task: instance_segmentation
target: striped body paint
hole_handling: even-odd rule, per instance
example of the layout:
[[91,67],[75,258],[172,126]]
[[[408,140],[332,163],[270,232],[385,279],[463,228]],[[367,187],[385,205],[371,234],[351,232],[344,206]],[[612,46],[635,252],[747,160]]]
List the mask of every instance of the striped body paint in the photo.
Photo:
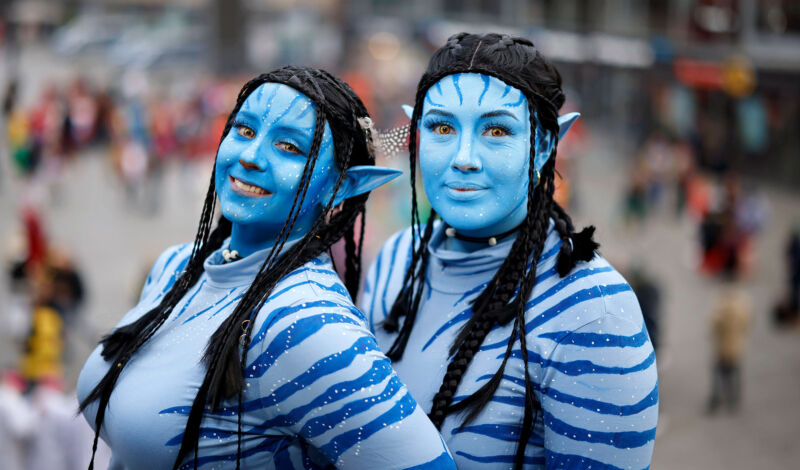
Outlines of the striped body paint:
[[[561,241],[552,224],[538,266],[536,284],[526,306],[528,360],[537,399],[542,405],[525,451],[525,468],[572,468],[641,469],[649,467],[656,430],[658,394],[655,358],[635,295],[622,277],[600,256],[581,264],[563,278],[556,273],[555,264]],[[437,222],[429,247],[430,259],[420,309],[402,360],[392,365],[423,409],[429,412],[434,394],[438,391],[449,360],[449,349],[457,333],[471,315],[470,303],[482,290],[508,254],[512,239],[470,253],[446,249],[443,225]],[[512,468],[522,420],[524,401],[524,371],[519,340],[516,340],[498,392],[472,423],[460,428],[462,416],[450,414],[445,421],[441,432],[460,469],[479,468]],[[409,228],[388,239],[369,271],[360,303],[383,350],[388,350],[395,338],[379,326],[400,290],[410,254],[411,234]],[[453,402],[457,403],[473,393],[498,370],[511,332],[511,324],[492,329],[466,371]]]
[[[288,275],[278,284],[257,317],[247,355],[243,400],[243,468],[309,469],[335,466],[345,468],[455,468],[441,437],[390,366],[368,329],[366,317],[353,305],[328,256],[323,254]],[[124,370],[111,398],[101,435],[114,450],[114,460],[127,469],[171,467],[181,441],[188,413],[206,369],[200,363],[209,335],[215,331],[251,283],[266,254],[264,249],[236,262],[223,264],[221,250],[230,246],[228,241],[205,262],[205,273],[177,305],[169,319]],[[213,413],[208,411],[202,420],[198,462],[201,469],[232,468],[236,461],[237,402],[234,396]],[[154,264],[138,304],[119,324],[131,323],[158,302],[189,256],[193,246],[189,244],[168,249]],[[109,368],[97,348],[82,370],[78,386],[79,397],[84,397]],[[84,413],[92,424],[97,404],[91,404]],[[180,468],[193,468],[191,455]]]

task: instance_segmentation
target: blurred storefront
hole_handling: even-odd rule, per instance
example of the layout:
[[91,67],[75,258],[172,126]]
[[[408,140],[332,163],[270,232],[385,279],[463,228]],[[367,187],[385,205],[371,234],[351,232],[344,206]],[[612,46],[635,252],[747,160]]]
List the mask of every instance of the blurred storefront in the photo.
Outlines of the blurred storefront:
[[800,121],[800,3],[790,0],[558,0],[412,0],[401,2],[385,0],[179,0],[122,0],[46,2],[58,7],[42,10],[40,2],[2,0],[1,4],[8,38],[20,37],[20,32],[36,30],[64,55],[103,51],[104,62],[120,69],[158,70],[176,68],[169,78],[176,81],[191,69],[196,76],[248,73],[287,63],[313,64],[349,77],[383,128],[403,120],[398,104],[412,99],[413,89],[431,51],[452,34],[463,30],[504,32],[530,37],[542,52],[556,62],[564,78],[570,105],[583,111],[585,121],[598,131],[615,134],[636,148],[655,130],[692,143],[701,166],[717,173],[732,169],[790,183],[800,178],[800,133],[796,132]]

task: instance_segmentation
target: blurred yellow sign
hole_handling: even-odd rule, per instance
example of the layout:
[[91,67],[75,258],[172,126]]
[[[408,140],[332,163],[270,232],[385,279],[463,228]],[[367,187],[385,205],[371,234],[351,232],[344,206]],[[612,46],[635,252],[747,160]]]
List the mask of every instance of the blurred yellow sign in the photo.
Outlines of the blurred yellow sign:
[[741,98],[749,95],[753,92],[756,82],[755,72],[749,60],[743,56],[736,55],[729,58],[724,62],[722,73],[722,88],[729,94],[737,98]]

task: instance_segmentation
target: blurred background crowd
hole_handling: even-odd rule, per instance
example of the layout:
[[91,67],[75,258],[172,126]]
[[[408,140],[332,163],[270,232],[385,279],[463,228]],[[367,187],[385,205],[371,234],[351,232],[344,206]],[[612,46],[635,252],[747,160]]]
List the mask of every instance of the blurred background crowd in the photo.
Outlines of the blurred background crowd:
[[[192,239],[221,131],[240,86],[255,74],[289,63],[322,67],[343,78],[360,94],[380,130],[406,124],[400,104],[412,102],[416,85],[431,53],[456,31],[501,32],[529,37],[561,72],[568,101],[561,113],[580,110],[582,117],[558,148],[558,198],[580,224],[596,224],[602,253],[622,272],[637,293],[658,358],[661,411],[653,469],[794,468],[798,459],[800,363],[800,2],[787,0],[249,0],[0,0],[0,268],[0,469],[84,469],[90,453],[91,431],[75,414],[74,386],[80,367],[97,342],[135,302],[149,266],[163,248]],[[365,265],[389,235],[409,222],[408,179],[383,187],[370,197]],[[380,161],[383,165],[407,169],[406,153]]]

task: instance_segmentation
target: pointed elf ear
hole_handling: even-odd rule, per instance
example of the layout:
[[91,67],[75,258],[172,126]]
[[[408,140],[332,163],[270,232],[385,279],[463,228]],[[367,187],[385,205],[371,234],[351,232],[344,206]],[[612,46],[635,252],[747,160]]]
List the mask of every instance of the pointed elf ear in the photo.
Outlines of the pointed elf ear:
[[333,207],[337,206],[344,200],[370,191],[394,179],[403,173],[401,170],[383,167],[368,165],[350,167],[346,171],[345,178],[333,202]]
[[565,135],[575,121],[580,117],[580,113],[576,112],[572,112],[558,117],[559,133],[559,141],[563,139]]
[[402,105],[403,110],[409,119],[411,119],[413,115],[414,109],[412,106],[404,104],[405,105]]

